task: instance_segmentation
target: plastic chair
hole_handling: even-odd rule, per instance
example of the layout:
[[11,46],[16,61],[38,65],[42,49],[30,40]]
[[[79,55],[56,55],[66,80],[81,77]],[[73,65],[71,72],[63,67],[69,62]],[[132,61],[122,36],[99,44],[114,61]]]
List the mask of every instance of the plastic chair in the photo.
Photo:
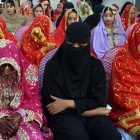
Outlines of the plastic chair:
[[108,101],[108,93],[109,83],[112,66],[112,63],[114,58],[118,51],[121,47],[122,46],[117,46],[119,47],[115,47],[111,49],[107,52],[105,54],[102,58],[101,60],[104,66],[106,75],[106,90],[107,98],[106,98]]
[[29,25],[25,25],[27,26],[23,26],[16,31],[14,35],[16,40],[21,43],[22,43],[22,36],[25,31],[31,26]]
[[52,50],[46,54],[43,58],[40,63],[39,72],[39,77],[38,75],[39,81],[39,90],[40,92],[43,85],[43,79],[45,67],[46,63],[51,59],[58,49],[59,48],[56,48]]

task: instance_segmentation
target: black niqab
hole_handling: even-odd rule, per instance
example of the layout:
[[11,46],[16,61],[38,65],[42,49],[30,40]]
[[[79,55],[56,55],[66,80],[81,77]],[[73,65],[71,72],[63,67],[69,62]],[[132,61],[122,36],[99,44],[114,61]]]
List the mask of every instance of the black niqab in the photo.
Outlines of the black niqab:
[[[88,26],[86,24],[78,22],[76,22],[69,25],[66,31],[66,37],[64,42],[52,59],[48,62],[51,63],[53,63],[54,62],[58,64],[59,63],[58,71],[58,75],[57,76],[56,81],[58,84],[63,83],[64,86],[66,91],[65,93],[67,97],[72,98],[79,98],[86,95],[89,82],[90,66],[90,58],[91,60],[90,51],[90,44],[89,46],[90,38],[90,30]],[[84,47],[81,47],[77,48],[67,43],[67,41],[70,42],[75,43],[73,42],[79,43],[80,38],[83,38],[82,41],[83,39],[82,43],[87,43],[88,45]],[[85,37],[85,41],[84,39]]]
[[64,9],[69,9],[74,8],[74,7],[73,3],[69,2],[66,2],[63,7],[63,12],[62,13],[58,18],[56,24],[56,29],[58,27],[63,17],[63,15],[64,15],[66,10]]
[[85,23],[90,27],[90,31],[91,30],[95,27],[97,26],[100,21],[100,14],[101,14],[103,9],[104,9],[105,6],[101,4],[97,5],[96,5],[94,9],[94,14],[86,18],[84,22]]
[[134,4],[130,2],[126,2],[123,6],[121,10],[120,15],[121,16],[127,5],[132,4],[132,5]]

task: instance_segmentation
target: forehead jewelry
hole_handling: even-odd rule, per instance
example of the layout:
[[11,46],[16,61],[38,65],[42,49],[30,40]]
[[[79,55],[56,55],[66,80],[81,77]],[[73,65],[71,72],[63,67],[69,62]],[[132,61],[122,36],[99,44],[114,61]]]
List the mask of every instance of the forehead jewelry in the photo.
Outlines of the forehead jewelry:
[[112,12],[115,16],[116,14],[117,13],[115,9],[113,9]]
[[10,67],[7,65],[5,68],[4,73],[7,75],[11,74],[10,73]]
[[110,11],[110,7],[109,6],[107,12],[109,15]]

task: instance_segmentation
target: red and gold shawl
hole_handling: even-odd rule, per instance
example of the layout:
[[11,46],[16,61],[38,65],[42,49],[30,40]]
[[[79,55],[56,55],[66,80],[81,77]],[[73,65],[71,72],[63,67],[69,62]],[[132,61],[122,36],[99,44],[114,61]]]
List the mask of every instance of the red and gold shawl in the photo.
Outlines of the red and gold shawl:
[[[123,13],[122,13],[122,15],[121,15],[122,25],[123,25],[124,30],[126,31],[129,26],[135,23],[135,22],[138,22],[136,21],[137,20],[137,17],[135,16],[135,18],[133,20],[131,20],[131,11],[134,9],[136,10],[136,13],[137,13],[137,10],[136,7],[133,5],[132,4],[127,5]],[[137,15],[137,14],[136,15]]]
[[140,107],[139,109],[140,103],[140,24],[137,24],[130,33],[125,43],[122,47],[118,52],[114,59],[112,66],[112,70],[111,75],[109,90],[109,99],[108,104],[113,108],[110,114],[110,117],[115,125],[120,127],[124,129],[127,132],[133,135],[133,136],[137,137],[138,135],[137,131],[140,130]]
[[44,15],[42,15],[34,18],[32,25],[25,31],[22,37],[22,42],[21,49],[23,53],[26,58],[31,64],[35,64],[35,65],[39,66],[40,62],[44,56],[46,53],[47,55],[47,47],[50,47],[51,45],[55,45],[55,41],[51,33],[50,32],[50,21],[48,17]]
[[0,17],[0,39],[4,39],[8,40],[13,41],[18,45],[19,45],[19,42],[17,41],[12,33],[6,31],[6,24],[4,20]]

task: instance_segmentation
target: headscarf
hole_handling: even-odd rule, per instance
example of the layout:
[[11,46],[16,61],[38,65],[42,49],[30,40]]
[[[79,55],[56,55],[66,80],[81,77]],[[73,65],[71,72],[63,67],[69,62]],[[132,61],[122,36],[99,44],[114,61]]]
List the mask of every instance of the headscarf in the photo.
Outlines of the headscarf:
[[19,9],[19,13],[18,11],[19,15],[25,16],[24,15],[24,8],[27,7],[26,13],[28,18],[29,18],[31,14],[31,10],[30,6],[28,2],[24,2],[22,3],[21,4]]
[[140,120],[139,110],[140,102],[140,74],[140,24],[137,24],[129,35],[125,43],[115,56],[112,66],[111,78],[110,82],[109,93],[109,104],[112,108],[110,115],[111,118],[115,125],[125,129],[125,131],[129,133],[138,138],[137,136],[138,136],[137,130],[139,130]]
[[67,22],[69,13],[73,11],[77,13],[77,21],[81,20],[79,18],[79,16],[77,12],[74,8],[67,10],[64,15],[60,23],[60,24],[55,33],[54,36],[56,44],[58,44],[60,47],[64,41],[65,36],[65,32],[67,28]]
[[78,13],[81,19],[84,19],[86,17],[83,11],[83,7],[86,6],[88,7],[88,16],[89,16],[93,14],[93,12],[91,8],[87,2],[82,2],[81,1],[80,6],[78,10]]
[[58,18],[56,24],[56,29],[58,27],[66,11],[65,9],[69,9],[74,8],[74,7],[73,3],[69,2],[66,2],[63,7],[63,12],[62,13]]
[[[52,19],[53,22],[55,22],[60,15],[57,10],[57,8],[54,12]],[[63,1],[61,2],[56,6],[61,5],[62,7],[62,9],[65,3],[65,1]]]
[[[126,31],[128,27],[136,22],[138,21],[136,21],[137,19],[136,15],[137,17],[137,10],[135,6],[131,4],[130,4],[128,5],[127,5],[124,11],[121,16],[122,24],[125,31]],[[130,15],[132,10],[135,9],[136,10],[136,14],[135,18],[131,21],[131,15]]]
[[[90,53],[90,44],[89,46],[90,38],[90,30],[88,26],[86,24],[78,22],[75,22],[68,26],[67,30],[66,31],[66,35],[65,40],[63,44],[57,51],[53,57],[48,62],[46,66],[47,68],[47,65],[51,64],[55,66],[58,66],[58,68],[53,70],[54,71],[58,71],[58,73],[56,79],[55,79],[57,83],[63,83],[65,87],[65,95],[70,98],[81,98],[81,97],[86,95],[89,82],[90,74],[90,62],[91,58]],[[76,48],[71,45],[68,44],[67,41],[75,43],[87,43],[88,45],[84,47]]]
[[35,64],[35,65],[39,66],[41,60],[46,53],[47,53],[46,48],[48,46],[55,45],[55,41],[51,33],[50,32],[50,22],[48,17],[44,15],[40,16],[38,16],[34,18],[32,25],[23,33],[22,38],[22,42],[21,49],[23,53],[26,58],[31,64]]
[[36,8],[40,5],[43,10],[43,13],[45,16],[45,12],[42,4],[40,3],[38,3],[34,5],[33,4],[31,16],[29,17],[26,23],[26,25],[31,25],[33,21],[33,20],[35,17],[34,12]]
[[24,25],[26,21],[25,17],[22,16],[18,14],[19,8],[19,7],[16,1],[12,0],[14,1],[14,3],[16,10],[15,14],[12,16],[10,16],[7,12],[7,4],[5,5],[5,9],[2,14],[1,16],[6,23],[7,29],[5,29],[9,32],[14,33],[16,30]]
[[[1,76],[0,81],[0,88],[1,92],[5,92],[4,83],[8,86],[8,92],[12,92],[9,90],[13,90],[14,92],[14,97],[9,106],[11,106],[7,109],[8,111],[10,110],[14,111],[19,109],[19,108],[23,109],[27,109],[43,114],[41,107],[41,103],[40,101],[41,99],[40,94],[38,90],[38,72],[37,67],[30,64],[25,58],[21,52],[19,48],[14,42],[7,40],[0,40],[0,66],[7,63],[12,65],[16,71],[16,72],[11,78],[12,80],[8,82],[10,83],[5,83],[4,78],[4,76]],[[33,117],[36,115],[32,116]],[[1,99],[0,101],[1,103]]]
[[6,31],[6,24],[4,20],[0,17],[0,39],[4,39],[8,40],[13,41],[18,45],[18,41],[17,41],[12,33]]
[[[112,46],[109,45],[109,42],[107,37],[107,33],[104,21],[103,20],[104,11],[106,7],[105,7],[103,11],[102,10],[101,18],[99,23],[95,29],[93,40],[93,50],[97,56],[97,58],[101,59],[106,52],[110,49],[111,49]],[[113,24],[113,38],[115,41],[115,46],[122,46],[124,43],[127,37],[127,36],[122,26],[122,25],[119,13],[115,7],[111,6],[107,6],[116,11],[115,18],[115,20]]]
[[100,12],[101,14],[105,6],[101,4],[97,5],[96,5],[94,9],[94,14],[86,18],[84,22],[85,23],[90,27],[90,31],[91,30],[95,27],[97,26],[100,21],[100,15],[101,17]]
[[134,4],[130,2],[126,2],[123,6],[121,10],[120,15],[121,16],[125,9],[127,5],[132,4]]

